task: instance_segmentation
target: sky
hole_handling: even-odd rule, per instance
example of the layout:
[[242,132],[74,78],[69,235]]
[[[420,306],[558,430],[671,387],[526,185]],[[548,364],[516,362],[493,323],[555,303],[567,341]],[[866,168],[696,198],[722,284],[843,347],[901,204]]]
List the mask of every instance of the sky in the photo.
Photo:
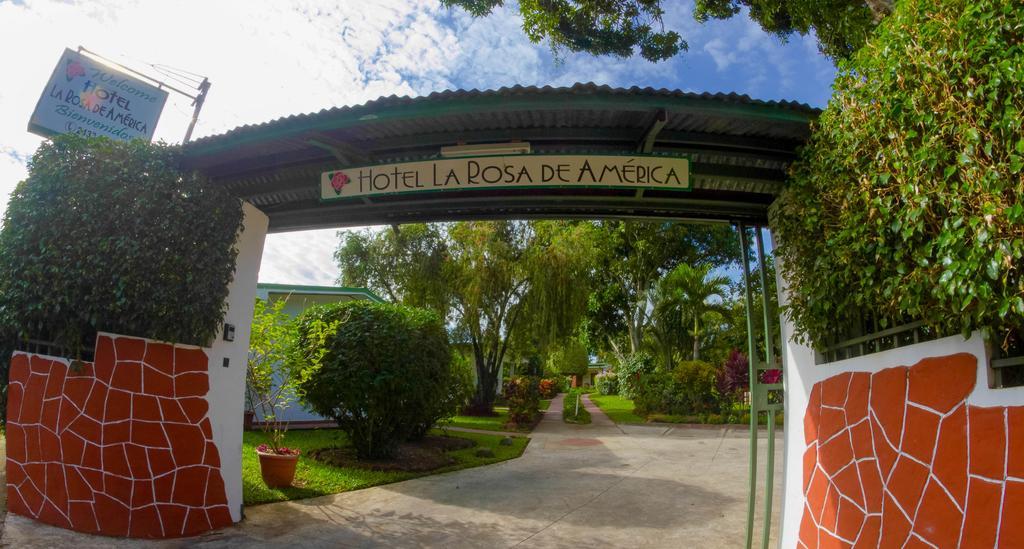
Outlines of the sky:
[[[219,134],[238,126],[336,106],[355,105],[386,95],[417,96],[448,89],[491,89],[510,85],[565,86],[576,82],[675,89],[696,92],[735,92],[766,100],[793,100],[824,108],[836,70],[830,61],[818,53],[814,38],[795,36],[783,43],[743,16],[701,24],[692,19],[692,0],[666,0],[664,25],[682,34],[690,49],[667,62],[651,63],[639,58],[598,57],[564,52],[555,56],[547,44],[533,44],[524,36],[514,0],[488,18],[474,19],[461,11],[446,9],[436,0],[305,0],[289,2],[266,0],[106,0],[20,1],[0,0],[0,47],[6,79],[0,90],[0,212],[4,212],[10,192],[27,174],[26,162],[43,139],[25,130],[31,113],[63,49],[81,46],[144,73],[161,78],[154,65],[179,69],[208,77],[212,85],[193,137]],[[332,285],[340,273],[332,257],[340,237],[334,229],[269,235],[259,276],[261,282]],[[171,93],[154,135],[157,140],[180,143],[192,113],[191,99]]]

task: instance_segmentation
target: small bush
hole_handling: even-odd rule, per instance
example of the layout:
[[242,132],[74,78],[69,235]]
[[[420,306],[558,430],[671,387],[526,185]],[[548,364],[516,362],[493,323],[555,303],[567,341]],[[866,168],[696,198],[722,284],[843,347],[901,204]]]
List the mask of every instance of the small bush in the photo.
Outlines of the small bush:
[[613,372],[606,372],[596,376],[595,380],[596,388],[599,394],[604,395],[617,395],[619,391],[618,375]]
[[586,409],[582,400],[583,391],[578,388],[573,388],[567,394],[563,402],[563,421],[567,423],[580,424],[587,424],[591,423],[591,415]]
[[748,389],[749,385],[749,363],[745,354],[736,349],[731,349],[729,354],[717,376],[716,383],[716,387],[720,394],[732,396],[734,401],[736,395]]
[[540,396],[538,378],[520,376],[511,378],[504,387],[504,392],[509,408],[509,421],[517,425],[527,425],[532,423],[536,418],[539,412],[539,404]]
[[440,414],[454,412],[444,408],[452,388],[452,355],[444,325],[435,313],[421,309],[359,300],[310,308],[299,319],[299,345],[304,358],[319,365],[300,386],[306,400],[317,414],[334,419],[347,434],[361,460],[392,457],[399,443],[416,435],[425,424],[432,424]]
[[566,378],[560,376],[556,378],[545,378],[540,380],[538,388],[540,394],[540,398],[547,400],[554,398],[558,394],[563,391],[563,386],[567,385]]
[[671,373],[661,372],[654,372],[643,377],[634,399],[637,413],[641,415],[656,413],[678,415],[706,414],[720,409],[719,398],[716,388],[716,369],[709,364],[701,361],[683,361],[678,364]]
[[618,369],[619,394],[626,398],[635,399],[637,395],[637,391],[644,377],[648,374],[654,371],[654,361],[648,354],[641,352],[632,354],[619,364]]

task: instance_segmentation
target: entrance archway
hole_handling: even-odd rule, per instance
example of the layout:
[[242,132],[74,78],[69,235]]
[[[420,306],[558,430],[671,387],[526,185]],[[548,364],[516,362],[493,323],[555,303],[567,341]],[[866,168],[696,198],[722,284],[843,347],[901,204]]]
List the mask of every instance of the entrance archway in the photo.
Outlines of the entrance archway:
[[[196,514],[213,526],[209,502],[216,501],[218,525],[241,517],[240,451],[245,362],[258,268],[266,232],[353,226],[478,219],[581,218],[656,219],[728,223],[742,227],[767,225],[767,209],[782,188],[787,166],[817,110],[789,102],[763,102],[736,95],[700,95],[674,91],[577,85],[571,88],[509,88],[493,91],[455,91],[415,99],[393,98],[245,127],[192,143],[184,149],[187,166],[199,170],[246,202],[244,231],[240,237],[236,277],[230,288],[225,330],[207,354],[206,416],[194,425],[216,449],[219,458],[203,465],[206,476],[215,468],[223,479],[224,499],[196,501]],[[752,401],[772,414],[765,391],[779,389],[754,387]],[[747,539],[752,544],[755,477],[752,473]],[[766,361],[752,360],[751,382],[756,383]],[[757,409],[752,415],[751,448],[756,451]],[[444,167],[457,171],[451,187]],[[221,492],[204,478],[204,491]],[[435,190],[439,172],[444,178],[443,190]],[[124,342],[130,348],[150,343]],[[133,474],[122,467],[120,477]]]
[[[418,98],[382,98],[360,106],[339,108],[279,120],[195,141],[186,148],[187,165],[203,172],[267,215],[270,232],[416,222],[493,219],[574,218],[662,219],[733,223],[739,230],[744,251],[755,250],[759,265],[764,263],[764,243],[759,229],[753,246],[745,229],[767,227],[767,209],[783,186],[786,171],[818,110],[797,103],[759,101],[735,94],[701,94],[638,88],[622,89],[582,83],[569,88],[504,88],[492,91],[449,91]],[[764,318],[748,318],[751,394],[750,479],[746,545],[755,543],[755,499],[758,488],[757,425],[761,411],[768,415],[768,461],[764,478],[765,520],[759,541],[767,547],[771,520],[775,413],[782,410],[782,384],[761,384],[761,372],[773,366],[772,341],[766,341],[767,356],[758,359],[753,324],[762,322],[767,339],[775,322],[764,307]],[[752,310],[747,253],[742,253],[748,312]],[[685,166],[668,165],[682,158]],[[761,270],[761,288],[767,287]]]

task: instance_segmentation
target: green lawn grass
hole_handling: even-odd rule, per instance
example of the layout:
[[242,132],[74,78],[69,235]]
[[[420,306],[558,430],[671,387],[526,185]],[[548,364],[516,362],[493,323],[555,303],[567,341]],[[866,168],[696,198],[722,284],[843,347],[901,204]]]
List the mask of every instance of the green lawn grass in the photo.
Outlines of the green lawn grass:
[[496,416],[474,416],[458,415],[446,421],[439,422],[438,427],[455,427],[476,429],[492,431],[505,431],[509,430],[505,425],[509,420],[507,407],[495,406]]
[[617,395],[602,395],[595,393],[590,395],[591,400],[613,421],[617,423],[644,423],[646,419],[633,413],[634,407],[633,401],[624,397]]
[[[493,431],[508,431],[529,432],[532,426],[522,426],[517,429],[510,428],[506,424],[509,420],[507,406],[495,406],[494,411],[498,414],[495,416],[475,416],[457,415],[448,420],[437,423],[440,428],[452,427],[466,428]],[[539,410],[547,410],[550,406],[551,400],[541,400],[539,403]]]
[[[247,505],[308,498],[359,489],[406,480],[412,478],[494,463],[520,457],[530,439],[520,437],[513,438],[513,444],[508,446],[498,445],[503,436],[458,432],[448,432],[449,436],[471,439],[477,442],[477,446],[448,453],[457,461],[453,465],[427,473],[395,472],[382,472],[351,468],[342,468],[325,465],[307,457],[309,451],[318,448],[348,445],[346,435],[338,429],[293,430],[287,433],[284,445],[303,450],[297,468],[294,486],[282,489],[267,488],[261,478],[258,458],[254,448],[269,438],[263,432],[245,432],[243,438],[242,467],[243,501]],[[483,447],[493,449],[494,457],[488,458],[476,457],[475,452]]]

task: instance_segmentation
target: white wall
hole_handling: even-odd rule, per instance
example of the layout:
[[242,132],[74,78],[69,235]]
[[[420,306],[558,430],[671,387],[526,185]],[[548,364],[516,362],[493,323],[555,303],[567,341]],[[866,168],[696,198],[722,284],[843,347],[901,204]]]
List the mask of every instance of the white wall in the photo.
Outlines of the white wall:
[[[811,390],[816,383],[843,372],[876,372],[893,366],[911,366],[924,358],[964,353],[973,354],[977,360],[976,387],[967,399],[968,404],[979,406],[1004,406],[1024,404],[1024,387],[997,389],[989,389],[989,356],[984,338],[977,331],[968,340],[958,335],[826,364],[815,364],[815,353],[811,348],[793,342],[794,325],[782,317],[782,338],[786,343],[784,354],[786,408],[783,483],[780,548],[796,548],[803,509],[803,469],[802,459],[806,446],[804,442],[804,416]],[[785,284],[780,274],[777,279],[781,304],[786,302]]]
[[[229,509],[234,521],[241,521],[242,495],[241,466],[245,377],[251,326],[259,271],[268,225],[268,217],[249,203],[244,203],[244,226],[236,244],[238,251],[234,278],[229,287],[228,306],[224,321],[235,326],[234,342],[223,341],[223,324],[212,347],[206,350],[209,357],[209,375],[210,389],[207,397],[214,441],[217,446],[221,463],[221,473],[225,484]],[[223,366],[224,357],[229,360],[228,368]]]

